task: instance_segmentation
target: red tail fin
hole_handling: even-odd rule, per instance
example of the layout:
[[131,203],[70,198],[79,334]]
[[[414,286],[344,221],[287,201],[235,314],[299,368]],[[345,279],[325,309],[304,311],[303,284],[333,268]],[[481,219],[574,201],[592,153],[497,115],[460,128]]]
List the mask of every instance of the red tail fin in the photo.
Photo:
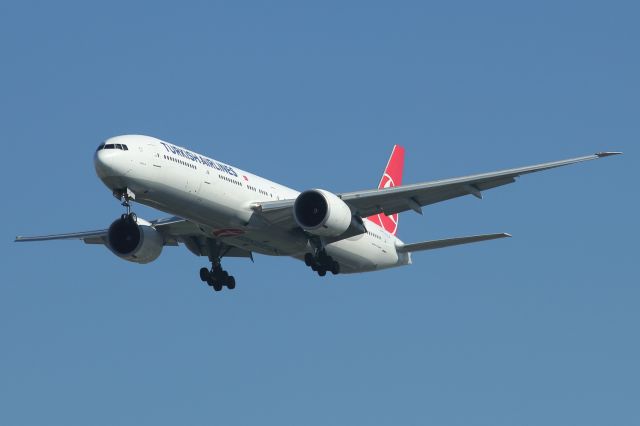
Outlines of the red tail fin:
[[[383,174],[378,187],[380,189],[391,187],[400,186],[402,182],[402,176],[404,164],[404,156],[405,152],[403,147],[399,145],[394,145],[393,150]],[[368,219],[379,226],[383,228],[392,235],[396,235],[398,227],[398,214],[394,214],[390,216],[381,213],[377,215],[371,216]]]

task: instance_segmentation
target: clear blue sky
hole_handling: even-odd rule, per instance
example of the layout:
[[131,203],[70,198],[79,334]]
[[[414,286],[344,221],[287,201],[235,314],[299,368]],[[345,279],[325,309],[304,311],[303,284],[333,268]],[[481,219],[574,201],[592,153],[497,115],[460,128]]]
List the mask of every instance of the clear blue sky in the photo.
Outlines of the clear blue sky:
[[[640,372],[638,246],[638,142],[640,134],[640,9],[636,2],[540,1],[517,5],[513,2],[225,2],[25,2],[0,3],[0,130],[3,191],[0,301],[0,425],[242,425],[255,424],[354,425],[640,425]],[[489,232],[511,232],[515,238],[415,255],[412,267],[364,275],[320,278],[294,260],[257,256],[255,264],[239,259],[224,262],[238,279],[236,291],[215,293],[198,281],[197,269],[207,264],[183,248],[167,248],[157,262],[144,266],[123,262],[101,247],[72,242],[14,244],[13,236],[103,228],[119,215],[122,208],[95,176],[91,159],[96,146],[107,137],[127,133],[151,134],[300,189],[317,187],[346,192],[376,185],[393,143],[406,146],[405,183],[417,182],[612,150],[624,150],[626,155],[522,178],[515,184],[485,193],[483,202],[469,197],[426,208],[424,216],[401,214],[399,236],[406,241]],[[138,207],[139,215],[151,219],[165,214]]]

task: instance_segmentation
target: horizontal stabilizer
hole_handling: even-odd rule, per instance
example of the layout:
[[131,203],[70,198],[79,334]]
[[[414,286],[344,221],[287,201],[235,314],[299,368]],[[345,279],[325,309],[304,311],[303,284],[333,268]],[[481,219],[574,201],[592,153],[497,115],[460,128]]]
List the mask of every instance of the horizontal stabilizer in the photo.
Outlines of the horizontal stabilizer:
[[428,241],[410,244],[405,244],[397,247],[397,252],[411,252],[438,249],[453,246],[502,238],[511,237],[511,235],[507,233],[498,233],[496,234],[488,234],[472,236],[452,238],[448,239]]

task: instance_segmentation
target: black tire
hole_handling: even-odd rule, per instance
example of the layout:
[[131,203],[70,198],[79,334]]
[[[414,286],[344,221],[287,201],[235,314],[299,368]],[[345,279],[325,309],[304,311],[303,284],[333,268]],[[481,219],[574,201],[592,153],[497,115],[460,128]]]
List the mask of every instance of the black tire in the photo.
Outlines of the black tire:
[[319,270],[317,265],[316,264],[312,264],[311,267],[311,269],[315,272],[317,272]]
[[137,215],[134,213],[130,213],[129,216],[129,220],[134,223],[137,223]]
[[222,282],[218,281],[214,281],[212,286],[214,290],[214,291],[218,292],[222,290],[223,289],[223,285]]
[[210,274],[208,269],[203,267],[204,268],[201,268],[199,272],[201,281],[206,282],[209,278]]
[[235,289],[236,285],[235,279],[233,276],[229,276],[228,280],[226,285],[229,290],[231,290]]
[[327,272],[326,269],[322,268],[317,271],[317,272],[320,277],[324,277],[325,276]]
[[337,275],[338,274],[340,270],[340,266],[339,266],[338,262],[334,261],[332,262],[331,271],[333,275]]
[[310,267],[315,264],[315,260],[312,254],[308,253],[306,253],[304,257],[304,259],[306,266]]

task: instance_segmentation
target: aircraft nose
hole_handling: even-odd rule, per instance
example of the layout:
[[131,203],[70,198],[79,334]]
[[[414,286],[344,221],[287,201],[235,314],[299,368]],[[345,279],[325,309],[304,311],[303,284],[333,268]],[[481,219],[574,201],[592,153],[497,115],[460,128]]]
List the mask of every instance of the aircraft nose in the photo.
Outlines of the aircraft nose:
[[130,170],[129,165],[130,161],[127,161],[127,152],[129,149],[126,144],[118,143],[119,141],[112,138],[99,146],[94,155],[94,165],[97,175],[106,183],[110,181],[124,177]]
[[106,177],[113,176],[117,174],[116,166],[117,160],[117,153],[113,150],[108,150],[103,148],[95,152],[94,159],[94,165],[98,176],[102,177]]

